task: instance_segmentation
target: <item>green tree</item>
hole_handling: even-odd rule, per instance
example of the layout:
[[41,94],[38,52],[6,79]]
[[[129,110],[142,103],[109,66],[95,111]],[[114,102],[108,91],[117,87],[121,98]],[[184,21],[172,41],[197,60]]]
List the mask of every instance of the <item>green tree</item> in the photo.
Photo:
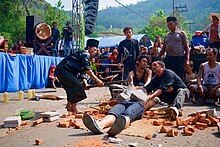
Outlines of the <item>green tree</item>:
[[156,12],[156,15],[153,15],[148,22],[148,25],[143,28],[144,29],[139,32],[140,33],[146,34],[145,33],[149,35],[150,39],[154,39],[157,36],[161,36],[163,38],[164,36],[167,32],[168,31],[166,25],[166,16],[164,14],[163,10],[160,10]]

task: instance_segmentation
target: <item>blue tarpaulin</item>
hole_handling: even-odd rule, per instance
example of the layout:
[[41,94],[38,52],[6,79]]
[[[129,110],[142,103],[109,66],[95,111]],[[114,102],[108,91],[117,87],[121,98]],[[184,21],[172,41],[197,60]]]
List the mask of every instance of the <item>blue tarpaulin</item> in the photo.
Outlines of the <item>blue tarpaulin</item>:
[[[118,46],[119,46],[119,43],[126,38],[124,37],[126,36],[104,36],[101,38],[96,39],[98,40],[99,40],[99,48],[111,47]],[[139,34],[137,35],[132,35],[132,38],[136,39],[140,42],[139,43],[149,48],[149,47],[153,45],[151,44],[149,36],[146,34]],[[95,39],[97,38],[93,38]]]
[[5,92],[5,91],[9,92],[13,92],[21,90],[26,90],[31,88],[38,89],[45,88],[46,85],[47,87],[49,69],[51,65],[56,65],[64,58],[58,57],[40,56],[38,55],[30,56],[18,54],[14,57],[9,54],[1,53],[0,54],[0,74],[1,72],[0,81],[0,92]]

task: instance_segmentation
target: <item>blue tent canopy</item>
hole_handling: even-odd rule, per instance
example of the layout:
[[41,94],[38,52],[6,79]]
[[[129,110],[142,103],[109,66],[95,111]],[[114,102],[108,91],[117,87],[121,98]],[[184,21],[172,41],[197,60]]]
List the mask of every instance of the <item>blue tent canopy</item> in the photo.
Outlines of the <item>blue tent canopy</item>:
[[[100,41],[99,44],[99,48],[111,47],[118,46],[119,46],[119,43],[126,38],[124,37],[126,36],[105,36],[100,39],[96,39]],[[152,46],[149,36],[146,34],[139,34],[137,35],[132,35],[132,38],[137,39],[141,45],[147,46],[149,48],[151,46]]]

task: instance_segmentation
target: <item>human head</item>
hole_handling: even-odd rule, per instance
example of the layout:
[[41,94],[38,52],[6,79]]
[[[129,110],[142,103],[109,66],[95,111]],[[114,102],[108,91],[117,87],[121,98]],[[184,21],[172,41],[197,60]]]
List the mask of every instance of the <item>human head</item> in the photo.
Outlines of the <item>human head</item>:
[[93,56],[91,59],[91,63],[95,63],[95,58]]
[[152,71],[156,74],[160,73],[161,71],[165,69],[165,65],[164,62],[160,61],[155,61],[153,62],[151,68],[152,66]]
[[110,68],[106,67],[108,68],[105,68],[105,72],[110,72]]
[[149,62],[149,60],[146,55],[140,55],[137,60],[138,62],[138,67],[142,68],[146,68]]
[[66,26],[71,26],[69,25],[71,24],[69,20],[66,24]]
[[215,49],[213,48],[207,48],[206,51],[207,58],[209,62],[215,62],[217,59],[217,53]]
[[88,41],[87,39],[86,48],[88,51],[90,55],[90,56],[94,56],[97,52],[98,46],[99,45],[99,41],[94,39],[89,39]]
[[139,49],[140,47],[140,52],[142,52],[144,48],[144,45],[140,45]]
[[213,23],[214,24],[219,24],[220,18],[220,14],[216,13],[210,13],[210,15],[209,16]]
[[177,21],[176,17],[167,17],[167,26],[170,31],[173,32],[176,30],[177,22]]
[[130,40],[132,37],[133,31],[132,27],[125,27],[123,30],[124,33],[126,37],[126,39]]
[[57,23],[55,22],[52,23],[54,29],[55,28],[57,27]]
[[146,47],[144,47],[142,52],[146,54],[148,53],[148,48]]
[[193,71],[193,62],[191,60],[188,62],[184,62],[184,71],[187,73],[189,73]]
[[20,39],[19,38],[17,42],[18,46],[19,44],[23,44],[23,41]]
[[105,50],[105,52],[110,52],[110,47],[106,47]]
[[156,36],[155,38],[155,42],[161,43],[162,39],[160,36]]

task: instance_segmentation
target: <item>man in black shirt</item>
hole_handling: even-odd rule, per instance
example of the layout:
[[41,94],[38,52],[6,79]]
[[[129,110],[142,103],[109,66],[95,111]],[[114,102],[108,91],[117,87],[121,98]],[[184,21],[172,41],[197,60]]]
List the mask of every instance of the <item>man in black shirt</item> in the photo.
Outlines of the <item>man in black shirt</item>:
[[140,54],[138,42],[137,40],[132,38],[133,31],[131,27],[125,27],[124,30],[124,34],[126,35],[126,39],[120,42],[118,49],[118,53],[119,53],[117,57],[117,62],[123,64],[124,64],[123,79],[127,79],[128,75],[129,72],[135,69],[135,66],[137,58],[139,55]]
[[85,92],[84,87],[79,78],[82,78],[84,83],[86,84],[85,73],[87,73],[98,85],[99,86],[104,86],[104,83],[92,72],[90,64],[90,56],[94,56],[96,53],[99,42],[97,40],[93,39],[88,39],[87,42],[86,48],[85,50],[81,50],[70,55],[65,57],[57,66],[56,71],[56,75],[63,87],[66,92],[67,96],[67,102],[68,100],[67,107],[66,107],[68,111],[73,111],[71,112],[79,113],[79,111],[76,106],[76,104],[80,101],[81,101],[87,97]]
[[63,33],[64,45],[64,56],[66,56],[70,55],[70,54],[72,50],[72,46],[73,36],[72,37],[73,30],[71,26],[69,25],[71,25],[69,21],[65,24],[67,25],[63,28],[63,32],[62,35]]
[[52,39],[53,45],[55,46],[57,53],[58,51],[58,42],[60,39],[60,32],[58,28],[57,27],[57,23],[56,22],[53,22],[52,26],[53,25],[52,29],[52,33],[53,41]]
[[152,64],[152,70],[155,74],[155,75],[151,81],[145,88],[149,94],[148,97],[149,100],[145,103],[145,108],[146,110],[151,108],[152,107],[157,103],[161,101],[168,103],[169,106],[171,106],[169,110],[173,111],[175,115],[172,116],[173,119],[180,114],[184,102],[189,96],[189,91],[184,83],[179,76],[172,71],[168,69],[165,69],[165,64],[161,61],[154,61]]

